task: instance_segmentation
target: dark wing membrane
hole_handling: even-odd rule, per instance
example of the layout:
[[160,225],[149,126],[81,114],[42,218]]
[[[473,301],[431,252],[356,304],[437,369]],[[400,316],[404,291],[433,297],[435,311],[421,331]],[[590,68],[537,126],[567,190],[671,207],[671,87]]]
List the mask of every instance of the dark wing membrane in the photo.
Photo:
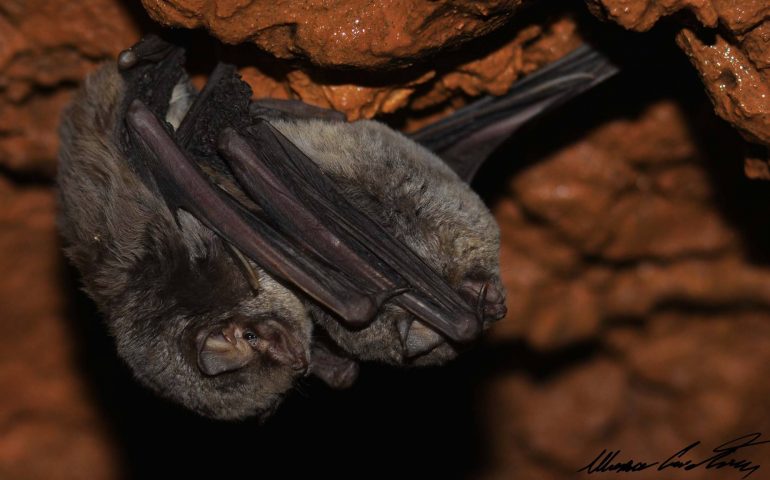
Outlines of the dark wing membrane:
[[447,117],[412,134],[411,138],[438,154],[466,181],[470,181],[480,166],[512,133],[530,120],[582,93],[614,75],[619,70],[606,56],[587,45],[583,45],[561,59],[552,63],[514,84],[507,94],[497,97],[487,96],[456,111]]
[[211,185],[200,169],[180,148],[152,112],[137,99],[131,106],[127,114],[127,122],[137,151],[151,171],[157,185],[172,212],[180,208],[184,209],[279,279],[292,283],[312,298],[344,318],[359,319],[371,319],[379,308],[368,295],[358,292],[356,286],[303,252],[296,250],[290,241]]
[[118,58],[118,67],[125,86],[123,99],[120,107],[119,118],[123,120],[117,122],[115,136],[127,162],[133,171],[137,173],[148,188],[158,193],[152,175],[145,165],[133,153],[134,147],[129,137],[125,122],[127,112],[133,100],[139,100],[156,115],[163,118],[167,112],[173,89],[184,75],[183,65],[185,60],[185,53],[183,49],[166,42],[156,35],[148,35],[131,48],[122,52]]
[[[147,185],[163,197],[172,212],[183,208],[279,280],[294,286],[352,326],[363,326],[372,320],[383,302],[394,296],[393,301],[454,341],[470,340],[479,334],[479,320],[460,296],[407,247],[350,204],[312,160],[266,122],[251,123],[250,91],[230,66],[217,66],[204,90],[196,98],[175,134],[159,117],[163,118],[174,86],[184,79],[182,51],[154,38],[133,47],[119,62],[126,85],[121,136],[125,156],[139,171]],[[236,181],[220,156],[221,149],[238,177]],[[268,101],[255,108],[260,111],[277,107]],[[314,118],[318,112],[311,111],[306,113]]]
[[300,119],[309,120],[313,119],[334,122],[345,122],[346,118],[344,114],[337,111],[308,104],[298,100],[288,100],[268,98],[261,98],[251,103],[251,113],[253,117],[260,117],[270,119],[276,118],[289,120],[296,119]]
[[266,121],[258,122],[240,134],[232,130],[224,132],[220,146],[240,183],[270,218],[280,222],[280,228],[305,249],[313,252],[333,267],[366,286],[367,290],[375,292],[379,301],[394,295],[393,302],[414,314],[422,321],[456,341],[470,340],[479,334],[479,321],[469,307],[449,285],[407,246],[387,232],[382,226],[352,205],[313,161]]

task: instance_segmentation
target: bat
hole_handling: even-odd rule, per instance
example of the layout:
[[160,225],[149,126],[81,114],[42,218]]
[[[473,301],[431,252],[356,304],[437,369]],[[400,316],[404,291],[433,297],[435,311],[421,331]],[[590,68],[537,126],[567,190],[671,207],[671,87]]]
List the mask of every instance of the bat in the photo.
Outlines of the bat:
[[[205,416],[223,419],[269,416],[298,378],[312,374],[334,387],[347,387],[355,380],[360,359],[403,365],[425,365],[445,362],[506,312],[498,264],[499,234],[493,218],[480,199],[449,165],[423,146],[375,121],[348,122],[338,113],[293,101],[251,100],[251,91],[231,66],[218,64],[201,93],[194,90],[183,68],[184,50],[151,35],[90,76],[62,119],[58,177],[61,229],[67,255],[81,273],[84,287],[104,315],[119,352],[139,381],[161,394]],[[413,138],[456,160],[453,167],[469,179],[489,152],[470,160],[466,138],[504,138],[517,127],[509,112],[521,111],[520,124],[599,78],[593,73],[567,86],[557,81],[535,95],[512,91],[503,109],[481,105],[492,122],[466,118],[466,135],[452,122],[416,133]]]

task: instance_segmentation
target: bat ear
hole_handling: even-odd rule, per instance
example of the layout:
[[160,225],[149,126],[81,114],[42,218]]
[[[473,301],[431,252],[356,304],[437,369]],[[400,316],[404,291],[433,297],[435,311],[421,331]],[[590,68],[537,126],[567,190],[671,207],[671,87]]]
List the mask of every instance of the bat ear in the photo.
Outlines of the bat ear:
[[244,328],[234,323],[230,324],[223,328],[210,331],[202,331],[198,336],[198,366],[204,374],[212,376],[242,368],[248,364],[258,355],[270,360],[280,365],[287,366],[297,371],[306,370],[309,362],[303,344],[292,331],[274,320],[263,320],[252,328]]
[[198,366],[204,374],[212,376],[242,368],[254,358],[254,350],[245,342],[236,337],[236,326],[231,324],[223,328],[209,332],[200,332],[198,342]]

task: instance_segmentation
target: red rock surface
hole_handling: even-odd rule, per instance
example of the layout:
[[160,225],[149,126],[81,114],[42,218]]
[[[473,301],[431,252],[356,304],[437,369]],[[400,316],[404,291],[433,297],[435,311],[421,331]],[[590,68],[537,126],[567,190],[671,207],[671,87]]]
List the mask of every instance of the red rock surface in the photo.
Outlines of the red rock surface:
[[[119,52],[137,41],[147,20],[139,13],[130,11],[118,0],[93,0],[73,2],[41,1],[11,3],[0,7],[0,166],[28,174],[52,176],[57,142],[56,132],[59,115],[79,82],[102,61],[113,59]],[[343,111],[351,120],[398,112],[407,118],[407,128],[416,128],[433,117],[417,119],[415,112],[425,112],[435,115],[464,104],[468,97],[486,93],[501,94],[518,78],[564,55],[581,43],[574,20],[567,14],[553,18],[535,11],[509,29],[510,37],[484,48],[480,58],[463,53],[436,64],[430,62],[414,68],[388,73],[383,79],[382,74],[361,71],[339,72],[306,65],[299,67],[254,55],[252,50],[241,48],[226,49],[226,54],[243,66],[240,72],[253,89],[255,97],[297,98],[309,103]],[[104,19],[98,27],[91,26],[94,18]],[[197,48],[208,51],[211,44],[203,44]]]
[[0,440],[0,479],[102,479],[117,478],[118,468],[114,443],[77,367],[73,354],[75,340],[65,320],[67,306],[58,241],[54,226],[54,195],[49,187],[15,187],[0,177],[0,270],[3,274],[0,290],[1,319],[0,324]]
[[770,145],[770,50],[770,3],[765,0],[742,0],[738,2],[726,0],[588,0],[590,8],[598,16],[612,20],[629,29],[643,31],[650,29],[660,18],[684,10],[691,12],[706,29],[683,28],[677,36],[677,42],[699,72],[717,113],[732,124],[750,141],[765,146],[760,155],[750,154],[745,157],[746,173],[754,178],[769,179]]
[[[502,266],[508,293],[509,318],[492,331],[497,341],[510,345],[523,336],[534,351],[515,362],[524,362],[521,369],[501,369],[487,385],[485,408],[492,458],[482,478],[568,479],[604,449],[622,449],[624,459],[661,460],[698,439],[712,447],[749,432],[768,430],[770,419],[762,406],[770,392],[770,386],[759,377],[770,356],[770,270],[766,262],[757,261],[752,244],[763,250],[765,243],[745,231],[745,222],[757,222],[762,232],[768,194],[753,197],[747,192],[762,185],[750,184],[730,160],[740,158],[740,142],[714,121],[702,116],[704,104],[681,103],[670,98],[649,102],[629,100],[619,115],[597,123],[574,138],[568,126],[594,117],[584,113],[588,100],[566,115],[558,115],[564,126],[526,131],[536,139],[547,133],[552,146],[537,146],[537,140],[515,142],[511,152],[526,152],[514,161],[527,165],[506,182],[508,195],[494,207],[503,235]],[[736,472],[693,470],[685,476],[699,479],[734,478]],[[632,474],[644,479],[676,478],[677,473],[649,471]],[[630,86],[605,97],[607,104],[617,104]],[[767,453],[756,452],[751,458],[760,463]],[[724,205],[725,195],[733,196],[732,208]],[[667,91],[665,79],[652,84]]]
[[754,61],[752,56],[762,63],[764,55],[770,55],[770,36],[764,52],[756,47],[751,50],[752,55],[727,41],[720,35],[705,43],[692,31],[685,29],[678,35],[678,43],[687,54],[700,73],[701,77],[719,115],[737,127],[746,138],[753,142],[770,145],[770,71],[762,71]]
[[[478,54],[469,57],[467,48],[446,56],[435,62],[427,61],[411,67],[388,71],[334,71],[305,64],[299,67],[290,67],[278,73],[269,62],[258,62],[242,70],[245,80],[251,84],[256,97],[267,96],[286,98],[297,98],[311,104],[344,112],[350,120],[375,117],[398,112],[409,121],[406,129],[414,129],[427,121],[422,112],[428,111],[439,116],[466,103],[467,99],[484,94],[501,95],[519,78],[563,56],[582,43],[575,20],[567,13],[555,16],[547,16],[538,11],[526,15],[517,23],[507,29],[503,42],[498,34],[489,46],[483,45]],[[254,61],[246,55],[242,61]]]
[[404,64],[441,48],[489,33],[509,19],[522,2],[518,0],[473,1],[469,2],[450,0],[431,1],[421,0],[393,0],[382,2],[372,2],[353,0],[338,2],[309,1],[300,3],[288,1],[267,2],[248,0],[144,0],[143,3],[154,19],[168,26],[191,28],[205,26],[217,37],[230,44],[252,42],[279,58],[306,58],[321,66],[376,67],[391,64]]
[[0,5],[0,166],[21,172],[51,176],[54,170],[57,145],[57,132],[59,113],[69,100],[73,91],[86,75],[100,62],[114,56],[139,38],[139,31],[126,7],[116,0],[83,0],[74,2],[39,0],[10,0]]

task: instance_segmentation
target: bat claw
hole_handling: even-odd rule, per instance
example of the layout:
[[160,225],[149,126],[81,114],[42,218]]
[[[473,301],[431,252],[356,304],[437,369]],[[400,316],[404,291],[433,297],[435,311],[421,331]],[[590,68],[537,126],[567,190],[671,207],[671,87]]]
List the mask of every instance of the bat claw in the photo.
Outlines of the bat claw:
[[371,297],[377,307],[378,312],[381,306],[387,302],[395,297],[407,292],[410,289],[406,287],[402,287],[378,292]]
[[117,62],[118,66],[121,70],[125,70],[131,68],[137,63],[138,59],[137,54],[130,49],[128,49],[121,52],[118,57]]
[[167,57],[176,47],[155,35],[147,35],[135,45],[128,49],[121,52],[118,56],[117,63],[120,70],[127,70],[145,61],[158,62]]
[[459,293],[469,304],[473,305],[477,317],[480,322],[493,322],[501,319],[506,315],[507,311],[504,293],[490,279],[480,278],[476,276],[470,276],[463,281]]
[[419,322],[412,322],[403,343],[405,357],[411,359],[429,352],[446,341],[443,337],[433,330]]
[[399,318],[397,322],[397,329],[402,346],[406,347],[409,331],[411,326],[412,320],[408,318]]

